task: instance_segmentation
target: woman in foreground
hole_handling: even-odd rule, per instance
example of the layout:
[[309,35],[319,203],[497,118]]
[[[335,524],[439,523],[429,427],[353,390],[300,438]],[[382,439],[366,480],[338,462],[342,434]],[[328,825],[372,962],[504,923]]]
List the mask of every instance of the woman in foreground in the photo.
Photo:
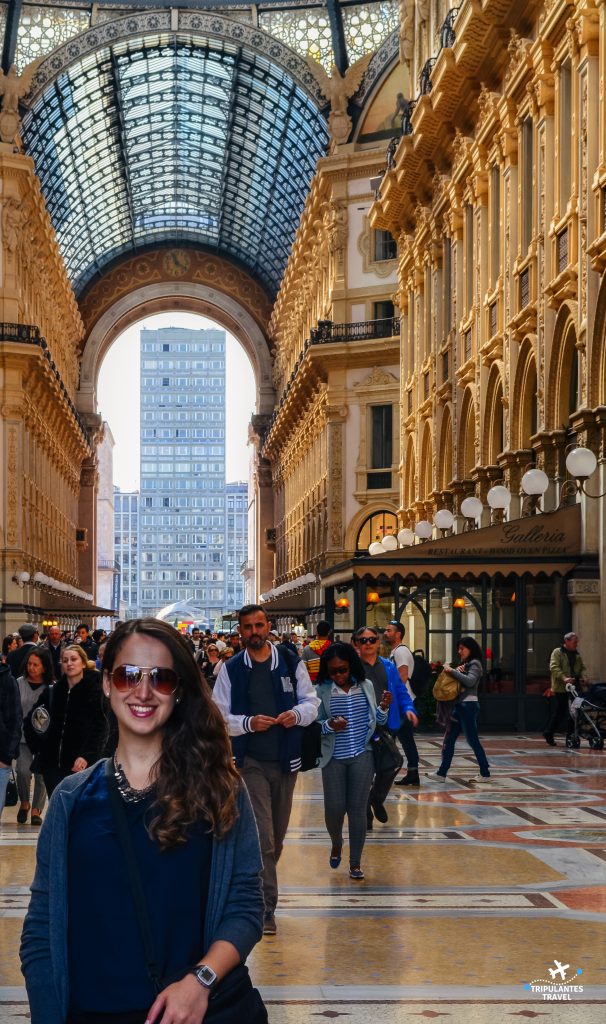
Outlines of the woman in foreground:
[[33,1024],[162,1024],[198,1024],[215,1019],[215,1011],[226,1005],[228,1016],[219,1019],[242,1024],[261,1024],[268,1020],[265,1009],[242,964],[262,934],[263,901],[260,884],[261,863],[256,827],[246,792],[232,764],[231,750],[224,723],[200,677],[187,643],[172,627],[156,619],[140,619],[122,623],[108,641],[103,662],[103,687],[118,725],[118,743],[115,756],[63,781],[50,803],[40,837],[32,897],[23,932],[21,954]]

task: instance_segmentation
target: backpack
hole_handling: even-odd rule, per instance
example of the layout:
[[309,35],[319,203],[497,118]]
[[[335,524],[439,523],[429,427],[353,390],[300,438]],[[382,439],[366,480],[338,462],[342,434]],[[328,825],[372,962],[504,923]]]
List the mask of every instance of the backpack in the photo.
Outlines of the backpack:
[[422,696],[426,691],[432,676],[432,669],[424,654],[424,650],[418,649],[413,652],[414,666],[409,682],[412,691],[416,697]]

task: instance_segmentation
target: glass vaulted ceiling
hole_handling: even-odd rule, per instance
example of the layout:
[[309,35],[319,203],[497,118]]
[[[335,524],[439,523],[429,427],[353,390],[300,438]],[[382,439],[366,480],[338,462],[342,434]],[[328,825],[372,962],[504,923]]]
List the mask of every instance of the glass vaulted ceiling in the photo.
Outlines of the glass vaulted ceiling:
[[312,102],[294,82],[262,56],[227,42],[203,42],[179,35],[169,35],[117,43],[79,60],[62,73],[38,98],[23,120],[23,140],[33,159],[75,291],[80,293],[91,279],[119,254],[162,241],[199,243],[242,262],[274,295],[279,285],[316,164],[327,145],[326,123]]

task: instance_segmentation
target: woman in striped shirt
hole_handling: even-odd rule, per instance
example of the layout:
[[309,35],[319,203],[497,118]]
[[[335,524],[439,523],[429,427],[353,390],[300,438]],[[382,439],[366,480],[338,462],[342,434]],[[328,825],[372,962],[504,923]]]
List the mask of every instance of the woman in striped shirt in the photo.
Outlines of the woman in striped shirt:
[[318,716],[322,731],[322,751],[321,762],[326,826],[333,843],[329,861],[331,868],[337,868],[341,862],[344,818],[347,813],[350,851],[350,878],[362,881],[361,856],[366,837],[366,811],[368,796],[374,772],[374,763],[371,745],[377,724],[385,724],[392,694],[385,690],[378,706],[372,681],[366,679],[363,664],[354,648],[345,643],[334,643],[321,654],[317,693],[321,700]]

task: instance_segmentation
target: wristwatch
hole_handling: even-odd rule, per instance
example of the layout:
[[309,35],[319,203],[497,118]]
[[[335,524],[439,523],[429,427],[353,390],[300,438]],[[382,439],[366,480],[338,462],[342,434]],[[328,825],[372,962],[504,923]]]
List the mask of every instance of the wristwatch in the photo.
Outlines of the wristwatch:
[[201,964],[191,969],[190,973],[193,973],[200,984],[212,993],[217,983],[217,976],[215,971],[209,966],[205,964]]

